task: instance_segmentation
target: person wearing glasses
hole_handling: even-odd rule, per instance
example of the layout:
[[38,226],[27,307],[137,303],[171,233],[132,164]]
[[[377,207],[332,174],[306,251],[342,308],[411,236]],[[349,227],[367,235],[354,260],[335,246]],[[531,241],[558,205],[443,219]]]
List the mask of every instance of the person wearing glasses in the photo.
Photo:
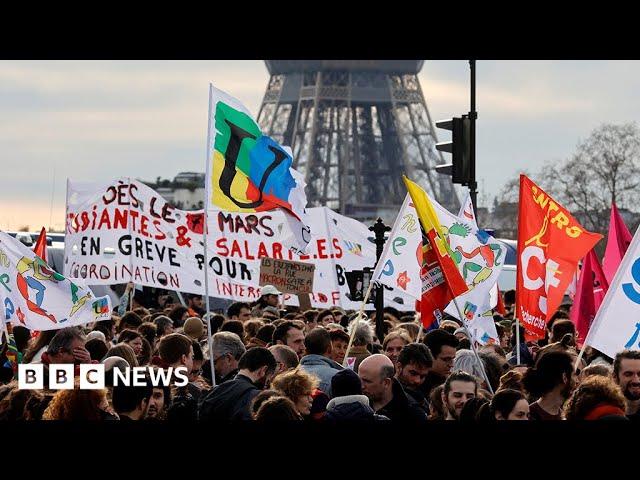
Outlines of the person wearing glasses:
[[[239,361],[242,356],[246,352],[246,348],[238,335],[232,332],[223,331],[213,335],[212,340],[212,350],[213,354],[216,383],[218,385],[234,379],[239,369]],[[203,364],[203,374],[204,378],[211,382],[210,362],[208,361]]]

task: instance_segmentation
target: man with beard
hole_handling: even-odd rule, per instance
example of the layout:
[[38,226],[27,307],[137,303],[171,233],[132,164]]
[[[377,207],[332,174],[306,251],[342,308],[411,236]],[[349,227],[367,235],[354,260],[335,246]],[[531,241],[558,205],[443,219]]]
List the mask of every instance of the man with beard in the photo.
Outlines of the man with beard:
[[146,416],[146,420],[165,420],[166,416],[166,408],[170,403],[170,388],[162,386],[154,386],[152,395],[149,402],[149,407]]
[[246,352],[240,359],[238,366],[239,370],[235,378],[219,385],[205,395],[199,406],[198,419],[227,423],[252,419],[250,409],[251,402],[257,395],[270,381],[276,369],[276,361],[273,355],[268,349],[261,347],[254,347]]
[[535,366],[528,369],[523,378],[522,382],[531,399],[536,399],[530,406],[530,420],[562,420],[563,405],[570,396],[576,384],[576,379],[573,373],[574,359],[567,351],[555,350],[544,354],[537,359]]
[[425,414],[429,414],[429,404],[425,397],[419,390],[433,364],[433,358],[428,347],[421,343],[409,343],[402,348],[395,363],[396,371],[395,377],[404,388],[407,395],[413,398],[416,402],[425,412]]
[[465,372],[459,370],[450,374],[445,381],[442,395],[442,399],[445,410],[445,420],[459,420],[463,408],[467,402],[477,396],[478,385],[475,377]]
[[613,377],[616,382],[621,388],[626,400],[626,415],[631,420],[640,420],[640,351],[636,350],[625,350],[616,354],[613,367]]

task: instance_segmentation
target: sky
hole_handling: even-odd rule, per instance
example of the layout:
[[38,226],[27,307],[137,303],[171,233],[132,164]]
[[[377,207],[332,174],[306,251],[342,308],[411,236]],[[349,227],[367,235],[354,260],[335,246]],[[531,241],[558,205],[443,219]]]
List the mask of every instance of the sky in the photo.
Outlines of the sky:
[[[0,61],[0,229],[13,230],[28,225],[32,231],[44,226],[62,229],[64,222],[66,178],[88,181],[125,176],[145,179],[172,178],[181,171],[204,172],[209,82],[239,99],[256,116],[269,76],[262,60],[216,61]],[[477,144],[477,172],[480,206],[490,204],[505,183],[523,170],[535,172],[546,162],[558,162],[570,156],[577,144],[603,123],[622,123],[635,121],[640,110],[640,61],[492,61],[480,60],[476,62]],[[426,60],[418,77],[433,121],[467,113],[469,109],[469,63],[464,60]]]

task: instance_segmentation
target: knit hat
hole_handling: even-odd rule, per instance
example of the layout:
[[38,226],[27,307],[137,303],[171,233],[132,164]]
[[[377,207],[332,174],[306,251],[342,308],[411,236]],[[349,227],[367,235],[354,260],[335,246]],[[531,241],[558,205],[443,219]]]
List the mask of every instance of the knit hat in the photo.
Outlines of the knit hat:
[[353,370],[347,369],[343,369],[336,373],[331,380],[332,397],[337,397],[353,395],[362,395],[362,385],[359,377]]
[[183,326],[183,333],[193,339],[198,340],[203,336],[204,332],[204,327],[203,323],[201,319],[197,317],[189,317],[185,322]]

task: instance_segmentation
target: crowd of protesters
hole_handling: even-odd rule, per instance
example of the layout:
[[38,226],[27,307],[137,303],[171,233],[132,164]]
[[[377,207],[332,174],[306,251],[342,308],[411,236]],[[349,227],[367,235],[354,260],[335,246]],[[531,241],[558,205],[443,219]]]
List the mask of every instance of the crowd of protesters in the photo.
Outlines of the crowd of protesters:
[[[640,351],[624,350],[612,359],[588,347],[578,367],[574,324],[568,319],[566,304],[547,323],[547,338],[536,342],[526,341],[523,327],[516,336],[513,309],[515,291],[504,292],[505,316],[494,315],[499,342],[473,347],[466,329],[454,318],[443,319],[436,328],[423,331],[417,314],[405,314],[385,307],[383,339],[375,336],[375,315],[358,319],[357,313],[333,309],[300,311],[294,307],[280,308],[277,289],[269,286],[257,303],[232,303],[224,314],[205,313],[202,297],[190,294],[185,305],[170,304],[169,297],[160,297],[160,302],[147,307],[133,288],[128,286],[110,321],[37,333],[18,326],[12,327],[18,363],[56,364],[72,364],[101,363],[105,366],[105,389],[49,390],[46,380],[43,390],[19,389],[14,365],[7,361],[8,343],[0,347],[0,420],[55,420],[174,421],[192,420],[225,422],[248,421],[266,422],[299,421],[332,423],[349,421],[413,423],[442,420],[489,422],[504,420],[633,420],[640,417]],[[154,386],[150,381],[138,386],[114,384],[114,370],[140,366],[155,370],[185,367],[189,382],[182,387],[172,378],[169,386]],[[211,333],[212,362],[208,341]]]

